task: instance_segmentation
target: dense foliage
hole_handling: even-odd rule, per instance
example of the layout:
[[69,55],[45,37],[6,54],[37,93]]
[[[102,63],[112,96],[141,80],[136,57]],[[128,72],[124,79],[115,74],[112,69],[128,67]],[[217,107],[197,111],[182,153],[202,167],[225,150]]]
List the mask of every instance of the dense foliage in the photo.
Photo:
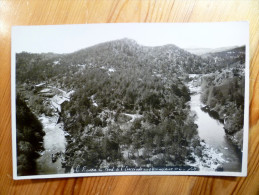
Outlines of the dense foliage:
[[30,110],[27,106],[25,102],[18,93],[16,100],[16,116],[17,138],[16,136],[17,142],[17,169],[18,175],[31,175],[35,174],[36,170],[36,165],[35,161],[39,156],[39,152],[43,150],[43,137],[45,134],[42,128],[42,124],[37,118]]
[[[203,156],[195,122],[195,114],[191,112],[189,104],[190,98],[190,92],[186,84],[188,80],[188,74],[203,74],[202,89],[202,101],[212,110],[218,113],[219,119],[225,121],[225,129],[228,134],[236,134],[242,127],[240,120],[243,111],[244,69],[244,51],[241,47],[226,53],[222,52],[198,56],[189,53],[173,45],[168,45],[156,47],[147,47],[138,45],[135,41],[126,39],[99,44],[67,55],[47,54],[38,54],[20,53],[16,55],[17,88],[27,99],[29,107],[38,115],[43,114],[50,116],[55,112],[60,116],[60,121],[64,122],[64,129],[67,133],[67,145],[63,165],[69,170],[76,167],[99,168],[117,166],[140,166],[144,167],[185,165],[187,160],[194,161],[192,154]],[[56,94],[55,88],[74,92],[70,99],[61,104],[61,112],[53,110],[53,106],[45,99]],[[40,83],[50,87],[53,94],[39,93],[40,89],[35,86]]]
[[[80,87],[76,88],[71,100],[62,107],[62,117],[65,125],[65,129],[71,134],[71,142],[67,147],[68,164],[72,166],[92,166],[97,169],[100,166],[110,165],[119,166],[119,164],[145,166],[150,165],[160,166],[168,164],[175,165],[184,164],[184,161],[191,151],[189,148],[197,135],[197,127],[194,123],[194,119],[189,114],[191,108],[185,104],[190,100],[189,89],[179,80],[175,78],[167,78],[167,82],[163,82],[164,78],[153,76],[143,68],[137,70],[125,69],[107,74],[105,70],[92,68],[84,72],[77,76],[77,83]],[[149,161],[156,156],[157,160]]]

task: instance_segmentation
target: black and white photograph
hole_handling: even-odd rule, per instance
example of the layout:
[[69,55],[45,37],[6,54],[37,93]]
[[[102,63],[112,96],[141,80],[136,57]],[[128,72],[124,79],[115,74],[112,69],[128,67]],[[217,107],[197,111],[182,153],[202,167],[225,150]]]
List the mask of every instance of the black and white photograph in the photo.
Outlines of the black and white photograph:
[[117,175],[199,175],[246,176],[247,168],[249,77],[249,27],[247,22],[219,22],[217,23],[144,23],[112,24],[51,25],[41,26],[16,26],[12,28],[12,130],[13,152],[13,175],[15,179],[74,177]]

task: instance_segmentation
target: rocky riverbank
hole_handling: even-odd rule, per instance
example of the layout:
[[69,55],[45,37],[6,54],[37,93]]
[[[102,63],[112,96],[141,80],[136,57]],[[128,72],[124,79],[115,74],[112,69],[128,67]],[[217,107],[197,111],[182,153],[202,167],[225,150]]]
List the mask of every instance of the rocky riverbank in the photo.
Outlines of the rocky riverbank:
[[[229,138],[227,133],[225,129],[224,120],[221,120],[220,116],[215,110],[211,110],[209,106],[205,105],[201,100],[201,96],[203,91],[200,86],[201,82],[201,75],[196,75],[198,76],[193,76],[193,80],[189,84],[192,93],[191,102],[191,107],[197,116],[196,117],[196,123],[198,126],[198,130],[200,138],[206,142],[202,143],[201,142],[203,154],[202,157],[198,155],[201,160],[195,160],[200,163],[199,165],[203,170],[204,166],[206,169],[210,168],[219,171],[240,171],[241,167],[240,160],[241,162],[241,153]],[[198,157],[193,157],[196,159]]]

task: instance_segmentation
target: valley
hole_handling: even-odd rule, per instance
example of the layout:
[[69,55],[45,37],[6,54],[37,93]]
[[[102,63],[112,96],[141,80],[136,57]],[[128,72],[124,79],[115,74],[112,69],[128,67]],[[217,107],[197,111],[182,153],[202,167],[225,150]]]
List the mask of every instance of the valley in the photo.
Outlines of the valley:
[[[234,169],[229,169],[234,161],[241,162],[241,158],[242,138],[244,99],[244,47],[232,48],[228,50],[204,54],[200,56],[188,52],[174,45],[151,47],[138,45],[134,40],[124,39],[99,44],[70,54],[36,54],[22,53],[16,54],[17,93],[23,98],[27,105],[42,124],[44,133],[42,145],[44,149],[36,161],[38,174],[49,174],[75,172],[84,172],[83,167],[104,170],[110,167],[141,167],[145,168],[185,166],[194,167],[198,170],[221,171],[240,171],[241,163],[237,164]],[[202,110],[216,114],[217,120]],[[228,155],[234,151],[238,151],[236,156]],[[209,135],[215,135],[216,139],[211,139]]]

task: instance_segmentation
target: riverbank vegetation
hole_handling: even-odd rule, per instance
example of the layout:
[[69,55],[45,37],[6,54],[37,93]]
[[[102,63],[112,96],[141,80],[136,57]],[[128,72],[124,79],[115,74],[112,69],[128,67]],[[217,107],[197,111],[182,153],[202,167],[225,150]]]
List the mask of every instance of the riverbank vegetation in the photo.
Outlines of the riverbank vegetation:
[[[184,166],[196,161],[195,157],[203,158],[203,150],[195,122],[195,113],[191,112],[189,104],[190,98],[190,91],[187,85],[189,74],[204,74],[202,82],[202,101],[212,110],[218,113],[226,123],[225,128],[228,133],[237,136],[237,129],[241,128],[240,118],[242,117],[242,95],[244,88],[240,87],[244,79],[241,52],[239,57],[232,61],[226,61],[227,55],[221,54],[217,56],[198,56],[190,53],[173,45],[168,45],[156,47],[147,47],[139,45],[133,40],[124,39],[100,44],[69,54],[38,54],[20,53],[16,55],[17,91],[23,94],[29,107],[38,117],[42,114],[49,115],[58,114],[60,117],[58,121],[63,123],[66,134],[67,144],[62,165],[69,171],[78,167],[97,168],[130,166],[139,167]],[[73,92],[69,98],[65,97],[53,98],[62,90]],[[229,67],[225,62],[231,62]]]
[[[220,121],[224,124],[224,128],[227,135],[230,140],[241,149],[243,141],[243,129],[244,107],[244,93],[245,87],[244,58],[245,48],[241,47],[230,51],[233,57],[231,63],[227,64],[227,67],[213,73],[202,76],[202,93],[201,100],[207,107],[208,112],[216,112],[217,118]],[[220,56],[224,56],[221,51]],[[226,63],[230,62],[227,59]],[[213,55],[216,56],[216,54]]]
[[16,131],[17,147],[17,171],[18,175],[32,175],[36,174],[36,164],[35,160],[40,156],[39,152],[43,151],[43,137],[45,134],[41,122],[37,118],[30,110],[26,104],[26,103],[18,93],[16,100],[16,125],[17,133]]

